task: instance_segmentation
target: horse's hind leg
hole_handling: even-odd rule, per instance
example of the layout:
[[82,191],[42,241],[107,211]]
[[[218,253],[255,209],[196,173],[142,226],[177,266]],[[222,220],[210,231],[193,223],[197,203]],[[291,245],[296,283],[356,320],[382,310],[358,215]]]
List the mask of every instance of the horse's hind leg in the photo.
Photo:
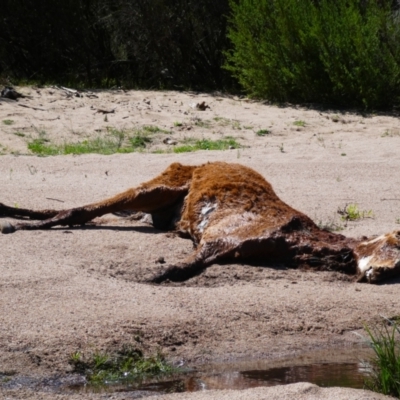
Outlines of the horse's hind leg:
[[81,207],[60,211],[48,218],[41,221],[18,223],[13,225],[9,223],[5,223],[0,226],[2,233],[11,233],[17,230],[47,229],[58,225],[67,226],[82,225],[91,220],[104,214],[127,210],[149,212],[159,212],[172,206],[182,199],[187,193],[193,171],[195,167],[186,167],[179,164],[172,164],[169,168],[156,178],[135,188],[130,189],[109,199]]
[[59,211],[50,209],[42,210],[34,210],[21,208],[13,207],[8,206],[0,202],[0,217],[23,218],[27,218],[37,220],[42,220],[54,217],[56,215],[60,212]]

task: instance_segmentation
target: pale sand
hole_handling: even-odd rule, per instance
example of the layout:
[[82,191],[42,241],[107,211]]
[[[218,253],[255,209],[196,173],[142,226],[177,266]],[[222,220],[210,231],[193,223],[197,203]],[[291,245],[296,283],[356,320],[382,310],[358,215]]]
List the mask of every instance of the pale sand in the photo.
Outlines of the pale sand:
[[[78,350],[117,349],[138,335],[142,338],[144,348],[150,352],[160,348],[172,361],[183,360],[189,365],[242,358],[264,358],[273,360],[294,356],[313,349],[351,346],[361,341],[353,332],[363,333],[363,324],[379,322],[381,315],[392,317],[400,314],[399,279],[375,286],[353,283],[339,274],[278,269],[233,264],[212,266],[202,275],[177,286],[151,286],[137,283],[137,279],[157,268],[156,260],[162,255],[169,264],[181,260],[193,249],[189,240],[153,230],[143,222],[129,221],[109,215],[100,219],[96,228],[25,232],[0,236],[0,371],[14,370],[21,375],[48,376],[69,371],[68,355]],[[69,208],[102,199],[153,177],[174,161],[196,164],[217,160],[242,163],[259,171],[271,182],[280,197],[318,222],[343,226],[344,235],[355,236],[379,234],[400,228],[400,125],[398,117],[309,110],[298,107],[279,107],[217,95],[170,92],[128,91],[96,92],[97,97],[69,98],[59,89],[18,88],[33,97],[16,102],[0,100],[0,151],[8,155],[0,156],[1,188],[0,202],[32,208]],[[77,141],[106,134],[106,127],[131,130],[144,125],[155,125],[172,133],[155,133],[149,151],[109,156],[91,155],[40,158],[28,155],[14,156],[9,153],[28,154],[27,142],[43,131],[52,142]],[[234,391],[171,395],[164,398],[305,398],[379,398],[372,393],[342,389],[322,389],[299,383],[291,386]],[[238,150],[154,154],[150,151],[171,149],[163,141],[167,136],[181,143],[186,138],[221,138],[234,136],[244,147]],[[374,217],[344,225],[336,211],[349,203],[357,203],[361,210],[372,210]],[[55,394],[27,390],[12,391],[3,389],[4,398],[57,399]],[[79,394],[68,398],[126,398],[121,394]],[[210,107],[205,112],[190,106],[204,100]],[[254,133],[261,128],[272,132],[261,138]],[[99,108],[116,111],[106,115],[96,112]],[[305,121],[305,127],[294,126],[293,121]],[[3,120],[13,120],[11,125],[3,124]],[[39,109],[23,108],[20,104]]]

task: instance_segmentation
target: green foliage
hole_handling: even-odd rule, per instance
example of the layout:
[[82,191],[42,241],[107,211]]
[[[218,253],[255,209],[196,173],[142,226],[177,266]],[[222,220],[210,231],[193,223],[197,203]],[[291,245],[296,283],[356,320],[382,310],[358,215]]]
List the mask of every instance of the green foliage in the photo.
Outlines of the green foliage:
[[233,50],[227,54],[228,61],[226,66],[250,95],[278,102],[317,102],[348,107],[379,108],[392,107],[400,102],[400,33],[399,14],[391,9],[391,1],[327,0],[238,0],[231,0],[232,11],[228,35],[233,45]]
[[41,0],[1,0],[0,47],[0,75],[10,76],[14,84],[18,82],[62,83],[68,86],[108,87],[118,85],[134,87],[159,88],[195,87],[200,88],[222,88],[231,81],[228,73],[221,68],[224,61],[223,52],[229,45],[226,35],[226,21],[229,10],[228,0],[204,0],[200,2],[193,0],[73,0],[65,1]]
[[293,125],[300,127],[305,127],[306,124],[305,121],[299,120],[297,120],[293,122]]
[[199,118],[198,117],[195,121],[195,126],[202,127],[200,128],[210,129],[211,127],[211,122],[207,120],[203,120]]
[[169,131],[162,129],[156,126],[150,125],[146,125],[142,127],[141,130],[146,133],[170,133]]
[[192,144],[190,140],[189,143],[181,146],[174,147],[174,152],[176,153],[191,152],[201,150],[220,150],[235,149],[240,148],[239,142],[238,144],[235,139],[231,138],[217,140],[216,141],[205,139],[195,141],[194,140]]
[[260,129],[262,130],[258,130],[256,133],[257,136],[263,136],[267,135],[271,133],[271,131],[267,129]]
[[97,351],[87,356],[79,352],[73,353],[70,357],[69,362],[75,372],[85,375],[88,381],[93,384],[98,384],[128,382],[133,382],[145,378],[153,377],[177,372],[177,369],[166,362],[165,358],[159,353],[151,357],[145,357],[141,351],[135,348],[130,345],[126,345],[119,351],[115,353],[103,352]]
[[12,120],[7,119],[2,121],[3,123],[3,124],[7,125],[11,125],[15,122]]
[[73,143],[65,143],[61,145],[57,145],[49,143],[49,140],[42,135],[28,143],[28,149],[34,153],[43,156],[48,156],[74,154],[81,154],[94,153],[106,155],[117,153],[128,153],[143,150],[147,144],[151,142],[151,138],[138,130],[133,136],[128,136],[126,132],[113,129],[111,129],[109,134],[102,138],[88,139],[81,142]]
[[338,208],[338,214],[340,214],[343,221],[355,221],[361,219],[368,218],[372,218],[373,214],[372,210],[360,210],[357,204],[348,204],[342,209]]
[[400,398],[400,345],[398,336],[400,333],[399,325],[394,321],[388,321],[386,325],[372,329],[366,326],[365,329],[369,337],[371,346],[376,356],[370,362],[371,366],[369,376],[365,382],[365,386],[370,390],[393,396]]

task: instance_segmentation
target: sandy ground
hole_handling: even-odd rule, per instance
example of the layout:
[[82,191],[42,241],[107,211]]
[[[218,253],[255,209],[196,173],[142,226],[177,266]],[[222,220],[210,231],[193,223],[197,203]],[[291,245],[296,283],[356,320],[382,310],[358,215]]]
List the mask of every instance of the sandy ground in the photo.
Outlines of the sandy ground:
[[[82,228],[17,233],[0,237],[0,372],[14,371],[18,376],[48,377],[69,372],[68,358],[71,353],[118,348],[139,338],[144,348],[150,352],[161,349],[170,360],[191,366],[203,363],[260,358],[271,360],[289,359],[312,350],[350,348],[361,341],[353,332],[362,332],[363,323],[374,324],[383,316],[392,317],[400,315],[399,279],[375,285],[353,283],[343,275],[325,272],[308,272],[242,264],[214,265],[201,275],[182,284],[155,286],[136,283],[145,275],[157,270],[159,256],[171,263],[184,259],[193,249],[192,243],[173,234],[157,231],[144,222],[108,215],[97,220],[95,225]],[[342,229],[341,233],[351,236],[380,234],[400,228],[400,124],[397,116],[365,115],[289,107],[278,107],[220,95],[170,92],[120,91],[87,92],[78,97],[58,88],[19,88],[28,98],[15,101],[0,99],[0,156],[1,203],[29,208],[69,208],[102,199],[154,177],[175,160],[192,165],[217,160],[242,163],[259,171],[270,181],[281,198],[319,223]],[[150,124],[164,130],[150,134],[152,141],[144,151],[130,154],[39,157],[30,155],[26,144],[39,136],[53,143],[75,142],[106,135],[113,129],[123,129],[128,133]],[[167,395],[165,399],[194,398],[294,398],[346,398],[380,398],[367,392],[342,389],[322,389],[306,383],[282,387],[250,389],[246,391]],[[164,139],[180,144],[190,139],[219,139],[233,136],[243,146],[239,149],[175,154]],[[37,390],[10,388],[0,384],[0,394],[5,398],[51,399],[56,395]],[[361,210],[372,211],[374,217],[344,224],[336,210],[354,202]],[[127,394],[82,394],[56,396],[60,398],[131,398]],[[204,101],[209,107],[204,112],[194,106]],[[256,135],[258,130],[269,130],[265,136]]]

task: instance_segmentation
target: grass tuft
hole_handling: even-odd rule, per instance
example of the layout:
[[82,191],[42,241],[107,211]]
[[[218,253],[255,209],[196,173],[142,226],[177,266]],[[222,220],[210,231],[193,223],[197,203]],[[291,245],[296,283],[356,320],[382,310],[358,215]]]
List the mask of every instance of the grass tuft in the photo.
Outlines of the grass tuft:
[[293,122],[293,125],[300,127],[305,127],[306,125],[305,121],[301,120],[297,120]]
[[151,138],[141,131],[136,131],[131,137],[124,131],[113,129],[109,129],[108,135],[102,138],[88,139],[81,142],[73,143],[65,143],[61,145],[52,144],[42,135],[28,143],[28,149],[34,153],[43,156],[75,154],[75,155],[93,153],[107,155],[118,153],[128,153],[143,150],[147,144],[151,142]]
[[369,376],[365,381],[366,388],[373,391],[400,398],[400,345],[398,338],[400,331],[399,325],[394,321],[386,319],[387,323],[382,327],[376,327],[373,329],[367,326],[364,326],[370,340],[370,344],[375,354],[374,358],[370,360]]
[[175,153],[192,152],[200,150],[219,150],[236,149],[241,147],[239,143],[237,143],[235,139],[231,138],[216,140],[215,141],[206,139],[198,140],[191,143],[191,141],[187,144],[180,146],[175,147],[174,150]]
[[341,219],[344,221],[354,221],[366,218],[373,218],[373,214],[372,210],[359,210],[358,205],[356,204],[348,204],[342,209],[339,208],[337,212],[341,215]]
[[170,132],[170,131],[162,129],[156,126],[152,125],[146,125],[141,128],[141,129],[143,132],[144,133],[150,134],[159,133],[164,133],[169,134]]
[[103,352],[97,351],[87,356],[79,351],[70,355],[69,363],[73,368],[73,372],[84,374],[89,383],[102,385],[103,384],[140,381],[146,378],[152,378],[174,373],[179,371],[177,368],[169,364],[160,353],[150,357],[145,357],[142,352],[131,345],[124,345],[121,350],[115,353]]
[[260,129],[262,130],[258,130],[256,133],[257,136],[265,136],[271,133],[271,131],[267,129]]

